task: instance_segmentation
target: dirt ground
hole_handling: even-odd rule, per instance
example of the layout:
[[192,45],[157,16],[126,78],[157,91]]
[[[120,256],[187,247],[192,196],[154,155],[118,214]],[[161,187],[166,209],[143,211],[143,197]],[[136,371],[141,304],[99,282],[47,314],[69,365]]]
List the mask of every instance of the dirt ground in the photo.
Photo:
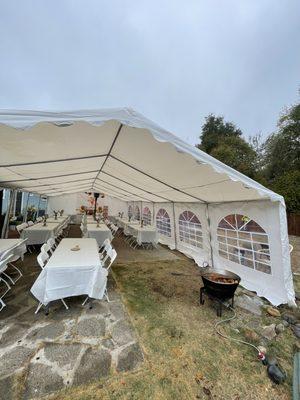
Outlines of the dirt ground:
[[[287,374],[287,381],[282,385],[276,385],[268,379],[266,369],[258,359],[254,349],[222,338],[215,332],[214,326],[218,318],[211,302],[207,300],[203,306],[199,306],[199,292],[200,282],[199,271],[192,261],[177,253],[176,257],[166,258],[162,261],[138,257],[126,263],[123,258],[114,265],[112,272],[137,334],[145,356],[145,361],[136,372],[114,374],[107,380],[61,392],[51,398],[57,400],[90,400],[94,399],[125,400],[135,400],[149,399],[153,400],[196,399],[237,400],[286,400],[291,398],[292,371],[294,347],[297,340],[289,327],[267,345],[268,351],[277,358]],[[269,316],[265,313],[260,317],[245,312],[238,308],[237,317],[230,325],[222,327],[223,331],[235,337],[249,340],[258,346],[259,342],[258,337],[249,338],[249,329],[256,332],[261,325],[281,322],[281,319]],[[223,313],[224,318],[232,316],[229,310]]]

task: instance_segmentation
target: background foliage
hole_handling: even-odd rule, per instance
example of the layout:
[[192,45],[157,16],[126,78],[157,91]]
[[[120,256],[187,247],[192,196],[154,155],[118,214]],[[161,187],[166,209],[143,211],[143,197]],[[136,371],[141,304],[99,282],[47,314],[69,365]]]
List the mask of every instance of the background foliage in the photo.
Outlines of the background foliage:
[[300,213],[300,104],[296,104],[286,110],[279,118],[277,131],[273,133],[263,142],[261,134],[249,138],[248,141],[243,138],[242,131],[231,122],[226,122],[222,116],[218,116],[211,114],[206,117],[200,136],[200,143],[195,146],[221,161],[244,174],[256,180],[285,198],[287,209],[290,212]]

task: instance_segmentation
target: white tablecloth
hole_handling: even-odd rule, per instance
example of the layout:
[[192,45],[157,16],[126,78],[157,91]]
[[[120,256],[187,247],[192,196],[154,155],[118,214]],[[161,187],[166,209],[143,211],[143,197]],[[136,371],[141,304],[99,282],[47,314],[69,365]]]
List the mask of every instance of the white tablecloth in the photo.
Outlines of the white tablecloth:
[[89,224],[88,222],[87,227],[87,234],[89,238],[95,238],[97,241],[99,248],[103,243],[106,238],[107,238],[111,241],[113,239],[112,234],[109,228],[104,224],[99,224],[99,227],[97,227],[97,224]]
[[133,224],[129,224],[127,227],[129,234],[133,235],[136,239],[137,243],[140,245],[143,243],[151,243],[155,245],[158,241],[156,227],[147,225],[147,226],[142,227],[138,225]]
[[124,230],[125,235],[126,234],[129,234],[128,229],[128,225],[139,225],[140,223],[140,221],[134,220],[129,221],[128,219],[122,219],[118,217],[117,220],[117,226]]
[[[45,305],[51,301],[72,296],[87,295],[92,298],[102,299],[106,287],[107,275],[107,270],[101,267],[101,262],[99,256],[97,243],[95,239],[68,238],[62,240],[30,290],[36,298]],[[70,249],[79,244],[80,250],[75,252]]]
[[[22,239],[0,239],[0,261],[2,257],[2,256],[7,250],[11,249],[18,244],[22,243]],[[19,256],[23,259],[25,253],[27,252],[26,245],[25,243],[23,244],[12,250],[13,251],[6,254],[8,255],[12,253]]]
[[69,217],[68,216],[64,216],[62,217],[57,217],[57,220],[55,220],[55,217],[49,217],[47,220],[47,224],[48,222],[51,223],[49,222],[54,223],[61,223],[61,224],[65,222],[67,220],[68,220]]
[[22,239],[28,238],[27,243],[27,245],[43,244],[44,243],[51,237],[55,238],[55,236],[59,229],[62,223],[58,222],[52,223],[53,222],[48,223],[48,221],[46,226],[43,226],[43,223],[39,223],[26,228],[21,232],[21,238],[24,238]]

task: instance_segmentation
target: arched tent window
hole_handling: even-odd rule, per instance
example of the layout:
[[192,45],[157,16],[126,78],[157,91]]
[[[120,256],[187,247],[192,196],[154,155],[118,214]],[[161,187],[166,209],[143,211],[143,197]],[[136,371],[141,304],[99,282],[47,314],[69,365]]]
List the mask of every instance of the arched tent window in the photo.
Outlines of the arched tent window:
[[151,217],[151,212],[149,208],[148,207],[144,207],[143,212],[142,218],[144,222],[144,225],[151,225],[152,220]]
[[161,209],[157,212],[156,219],[156,223],[157,231],[162,235],[166,236],[171,237],[171,231],[170,218],[166,210],[165,209]]
[[190,211],[185,211],[180,214],[179,219],[179,237],[180,241],[188,244],[195,247],[202,248],[203,244],[202,229],[200,221],[194,213]]
[[140,220],[140,210],[138,206],[136,206],[134,212],[134,217],[136,220]]
[[130,219],[133,215],[133,209],[132,205],[129,205],[128,208],[128,216]]
[[244,215],[238,214],[231,214],[222,219],[219,224],[217,234],[219,249],[219,255],[224,258],[241,265],[269,274],[271,273],[270,251],[267,234],[263,228],[253,220]]

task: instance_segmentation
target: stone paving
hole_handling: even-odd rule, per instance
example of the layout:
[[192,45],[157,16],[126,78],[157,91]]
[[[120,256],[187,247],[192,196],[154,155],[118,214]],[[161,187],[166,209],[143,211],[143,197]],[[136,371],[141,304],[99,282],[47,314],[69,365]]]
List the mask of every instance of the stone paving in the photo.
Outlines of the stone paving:
[[143,362],[143,355],[132,326],[112,277],[109,277],[108,289],[110,302],[93,300],[91,309],[89,304],[82,306],[84,297],[80,297],[65,299],[70,308],[66,310],[60,301],[53,303],[47,317],[42,310],[35,316],[34,312],[38,303],[30,294],[30,288],[40,270],[36,262],[36,254],[26,255],[23,268],[24,276],[18,281],[13,289],[5,298],[7,305],[0,314],[0,399],[35,399],[69,386],[85,384],[108,376],[113,373],[118,373],[135,369]]

